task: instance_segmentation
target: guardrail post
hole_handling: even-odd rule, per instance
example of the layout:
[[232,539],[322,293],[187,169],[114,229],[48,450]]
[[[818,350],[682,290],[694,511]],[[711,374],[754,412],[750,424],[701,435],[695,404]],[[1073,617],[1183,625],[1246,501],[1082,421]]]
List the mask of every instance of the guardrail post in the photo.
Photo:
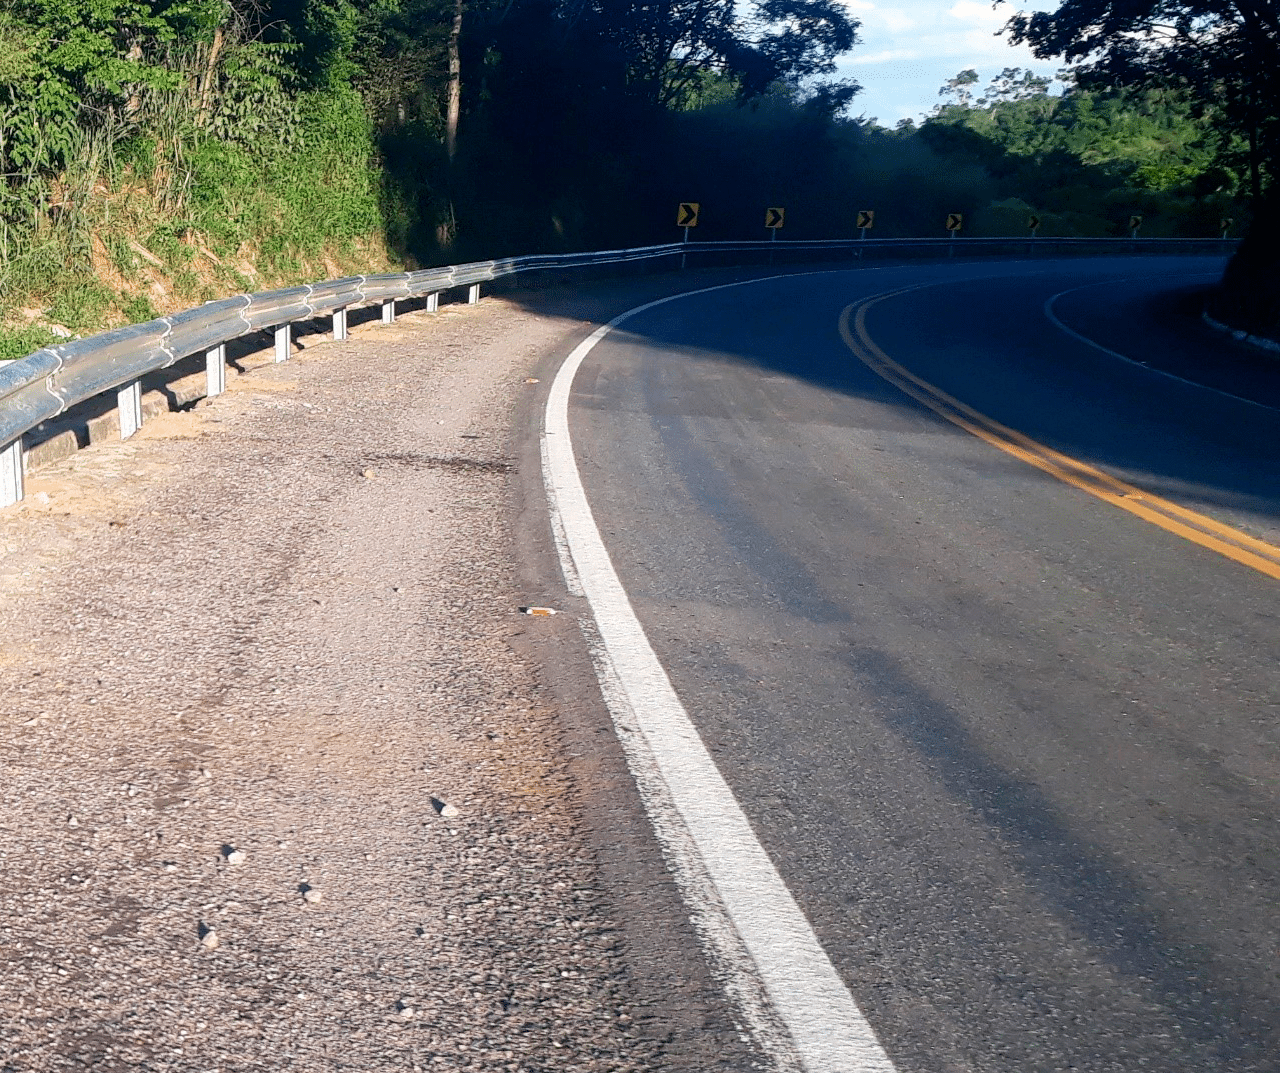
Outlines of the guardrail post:
[[222,343],[206,352],[206,397],[213,397],[222,393],[226,390],[226,376],[225,372],[226,350],[226,344]]
[[426,296],[426,312],[435,314],[438,310],[439,293],[432,293]]
[[292,343],[290,323],[275,327],[274,361],[278,363],[287,361],[290,356]]
[[140,380],[134,380],[117,390],[117,401],[119,416],[120,436],[121,440],[129,438],[139,430],[142,424],[141,387]]
[[390,299],[382,303],[381,318],[383,324],[391,324],[395,322],[396,316],[395,299]]
[[478,304],[480,297],[480,284],[476,283],[471,285],[468,292],[467,304]]
[[6,507],[21,501],[24,495],[23,454],[22,439],[20,437],[0,450],[0,507]]
[[340,341],[348,339],[347,328],[347,312],[346,308],[335,309],[332,315],[332,319],[333,337],[334,341]]

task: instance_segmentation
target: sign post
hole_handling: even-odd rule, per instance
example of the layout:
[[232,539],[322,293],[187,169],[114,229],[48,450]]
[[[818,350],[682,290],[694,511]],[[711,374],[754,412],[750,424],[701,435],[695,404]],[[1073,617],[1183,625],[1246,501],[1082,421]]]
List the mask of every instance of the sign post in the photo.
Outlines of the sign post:
[[[687,203],[679,203],[676,222],[678,227],[682,227],[684,232],[683,239],[684,244],[688,245],[690,228],[697,226],[700,209],[700,203],[691,202]],[[687,255],[686,251],[682,251],[681,262],[681,269],[685,268]]]
[[[778,231],[784,226],[785,218],[785,207],[771,207],[765,210],[765,227],[771,231],[771,243],[777,240]],[[773,264],[773,251],[771,247],[770,251],[769,264]]]
[[857,226],[860,230],[860,238],[865,240],[868,230],[874,227],[875,210],[860,210],[857,214]]

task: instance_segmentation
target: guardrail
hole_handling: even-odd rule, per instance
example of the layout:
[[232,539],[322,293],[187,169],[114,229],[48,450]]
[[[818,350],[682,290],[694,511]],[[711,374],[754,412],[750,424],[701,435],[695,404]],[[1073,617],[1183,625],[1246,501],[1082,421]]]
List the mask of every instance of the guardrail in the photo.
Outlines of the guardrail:
[[397,302],[426,298],[428,311],[435,311],[440,293],[466,286],[470,303],[478,302],[481,283],[537,273],[679,259],[682,268],[692,259],[705,264],[738,263],[745,253],[775,259],[861,258],[888,255],[914,257],[981,253],[986,255],[1092,253],[1225,254],[1235,249],[1235,240],[1169,239],[942,239],[698,242],[578,254],[528,256],[402,273],[355,277],[213,301],[195,309],[52,346],[0,367],[0,508],[22,500],[25,468],[24,434],[76,405],[115,389],[123,439],[142,426],[141,377],[204,351],[207,395],[214,396],[225,390],[226,343],[265,328],[275,332],[275,361],[289,358],[293,323],[331,314],[334,339],[346,339],[348,309],[381,303],[383,322],[394,322]]

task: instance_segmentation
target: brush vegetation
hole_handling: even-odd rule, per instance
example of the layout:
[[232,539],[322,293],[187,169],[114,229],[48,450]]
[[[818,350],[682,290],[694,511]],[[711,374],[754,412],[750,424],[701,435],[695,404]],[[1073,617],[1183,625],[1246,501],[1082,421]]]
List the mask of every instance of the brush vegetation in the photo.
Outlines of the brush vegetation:
[[857,24],[836,0],[371,0],[11,0],[0,15],[0,359],[17,356],[60,337],[147,318],[224,294],[350,273],[531,252],[673,241],[675,203],[694,199],[704,205],[697,239],[761,237],[764,206],[788,206],[786,238],[854,235],[857,210],[876,209],[876,237],[940,235],[946,213],[965,212],[965,234],[1021,234],[1036,214],[1044,235],[1113,235],[1142,214],[1144,235],[1215,235],[1226,217],[1239,231],[1268,176],[1258,134],[1242,128],[1238,113],[1188,80],[1064,75],[1062,85],[1009,69],[982,88],[973,70],[955,76],[929,118],[888,129],[857,113],[856,84],[831,80],[837,59],[855,47]]

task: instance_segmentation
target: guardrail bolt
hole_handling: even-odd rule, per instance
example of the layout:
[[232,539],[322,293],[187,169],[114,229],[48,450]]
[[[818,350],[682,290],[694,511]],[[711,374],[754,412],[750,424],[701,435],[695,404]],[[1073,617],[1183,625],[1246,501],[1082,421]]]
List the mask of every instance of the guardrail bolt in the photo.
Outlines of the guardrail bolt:
[[275,336],[274,359],[276,363],[287,361],[291,353],[292,344],[290,324],[285,324],[275,328]]
[[381,312],[382,315],[381,319],[383,324],[391,324],[395,322],[396,316],[395,300],[391,299],[383,302]]
[[333,312],[332,317],[333,337],[334,341],[341,341],[348,339],[347,326],[347,312],[346,308],[340,308]]
[[23,452],[21,437],[0,450],[0,507],[6,507],[21,501],[24,495]]
[[141,385],[140,380],[134,380],[117,390],[117,402],[119,415],[120,439],[128,439],[142,427]]
[[226,391],[226,343],[215,346],[206,352],[206,395],[211,398]]
[[478,303],[480,298],[480,286],[478,283],[470,286],[468,293],[467,304],[473,305]]

